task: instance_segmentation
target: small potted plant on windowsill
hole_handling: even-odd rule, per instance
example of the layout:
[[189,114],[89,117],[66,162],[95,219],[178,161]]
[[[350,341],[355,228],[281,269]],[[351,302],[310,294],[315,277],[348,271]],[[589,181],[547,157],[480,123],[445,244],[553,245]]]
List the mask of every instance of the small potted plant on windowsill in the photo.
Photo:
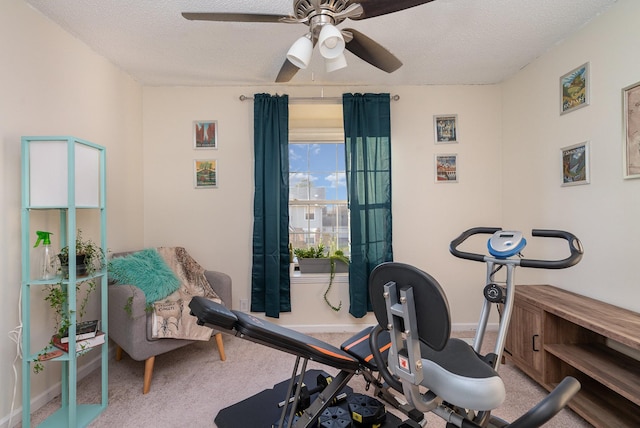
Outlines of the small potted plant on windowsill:
[[322,243],[316,247],[312,246],[307,248],[298,248],[293,251],[297,259],[301,274],[310,273],[344,273],[348,272],[349,259],[345,257],[343,251],[337,250],[332,254],[328,256],[325,252],[325,247]]
[[331,303],[328,299],[328,293],[330,292],[336,273],[348,273],[350,260],[341,250],[337,250],[327,256],[325,253],[325,248],[323,244],[319,244],[316,248],[312,246],[305,249],[299,248],[294,250],[300,269],[301,274],[310,273],[330,273],[329,284],[323,296],[326,303],[336,312],[340,310],[342,305],[342,301],[336,306]]

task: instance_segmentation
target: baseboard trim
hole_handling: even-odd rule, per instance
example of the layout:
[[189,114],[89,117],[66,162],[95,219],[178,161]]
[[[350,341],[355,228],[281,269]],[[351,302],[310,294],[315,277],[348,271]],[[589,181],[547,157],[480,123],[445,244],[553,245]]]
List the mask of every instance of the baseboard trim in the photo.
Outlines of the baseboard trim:
[[[369,326],[372,324],[326,324],[324,325],[286,325],[285,327],[307,334],[316,333],[356,333]],[[467,331],[475,333],[478,324],[472,323],[454,323],[452,326],[452,332],[460,332]],[[487,331],[498,331],[498,323],[489,323],[487,326]]]

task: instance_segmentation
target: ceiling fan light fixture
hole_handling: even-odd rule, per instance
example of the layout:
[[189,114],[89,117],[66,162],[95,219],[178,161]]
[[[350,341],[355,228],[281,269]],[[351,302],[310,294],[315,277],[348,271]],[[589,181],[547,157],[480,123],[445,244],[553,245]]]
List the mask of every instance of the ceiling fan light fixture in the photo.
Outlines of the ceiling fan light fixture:
[[342,54],[335,58],[329,59],[325,59],[325,68],[327,72],[331,72],[347,67],[347,62],[344,53],[342,53]]
[[324,24],[320,32],[318,41],[319,45],[319,49],[322,56],[327,59],[334,59],[343,54],[345,47],[345,42],[341,32],[333,24]]
[[297,67],[301,69],[306,69],[310,62],[313,50],[313,44],[309,34],[301,37],[295,41],[289,50],[287,54],[287,59],[293,64]]

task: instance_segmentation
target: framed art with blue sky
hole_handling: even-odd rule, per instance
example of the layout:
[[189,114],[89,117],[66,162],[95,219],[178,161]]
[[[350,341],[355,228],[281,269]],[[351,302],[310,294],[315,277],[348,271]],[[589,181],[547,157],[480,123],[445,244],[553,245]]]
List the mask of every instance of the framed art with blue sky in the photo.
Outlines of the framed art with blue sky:
[[560,114],[562,115],[589,105],[590,101],[590,67],[588,62],[572,70],[560,77]]
[[435,144],[439,144],[458,143],[458,116],[455,114],[451,114],[447,115],[434,115],[434,136]]
[[194,149],[218,149],[218,125],[216,120],[206,120],[204,121],[193,121],[193,145]]
[[218,188],[218,163],[216,159],[206,159],[204,160],[194,160],[194,186],[196,189],[211,188]]
[[435,183],[457,183],[459,178],[458,163],[458,154],[435,154]]
[[589,184],[590,180],[589,161],[589,142],[585,140],[585,142],[561,148],[562,174],[562,186],[571,186],[585,184]]

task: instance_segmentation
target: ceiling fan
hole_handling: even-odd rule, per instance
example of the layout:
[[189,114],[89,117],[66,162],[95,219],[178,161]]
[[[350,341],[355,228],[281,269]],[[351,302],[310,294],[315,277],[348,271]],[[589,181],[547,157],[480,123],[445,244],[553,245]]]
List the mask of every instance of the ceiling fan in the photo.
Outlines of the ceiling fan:
[[336,26],[347,19],[360,20],[392,13],[434,1],[432,0],[293,0],[293,15],[256,14],[248,13],[229,13],[185,12],[181,15],[188,20],[273,23],[303,23],[309,27],[308,33],[296,40],[287,53],[287,57],[276,78],[276,82],[289,82],[299,70],[308,67],[313,48],[318,44],[321,55],[325,58],[326,71],[332,71],[346,67],[345,49],[374,66],[390,74],[402,66],[402,62],[384,47],[355,29],[347,28],[339,30]]

